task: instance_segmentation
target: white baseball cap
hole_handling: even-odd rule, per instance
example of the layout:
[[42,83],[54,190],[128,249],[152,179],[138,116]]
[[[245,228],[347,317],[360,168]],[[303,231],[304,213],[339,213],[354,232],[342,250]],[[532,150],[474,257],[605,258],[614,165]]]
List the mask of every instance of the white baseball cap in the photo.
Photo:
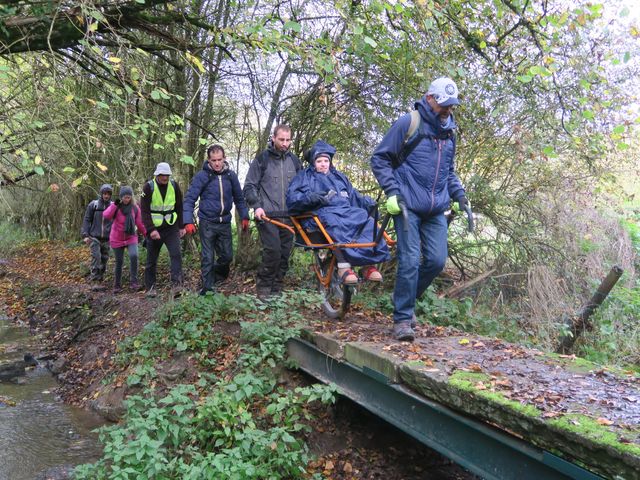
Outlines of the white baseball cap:
[[161,162],[157,164],[154,174],[154,176],[161,175],[172,175],[172,172],[169,164],[165,162]]
[[447,77],[442,77],[433,81],[429,87],[426,95],[432,95],[438,104],[440,106],[445,107],[455,105],[459,105],[458,94],[458,89],[454,81]]

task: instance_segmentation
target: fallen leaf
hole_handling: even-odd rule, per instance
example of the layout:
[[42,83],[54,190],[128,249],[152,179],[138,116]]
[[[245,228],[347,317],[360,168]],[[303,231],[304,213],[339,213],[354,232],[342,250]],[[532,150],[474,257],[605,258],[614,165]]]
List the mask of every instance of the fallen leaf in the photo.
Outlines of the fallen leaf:
[[469,340],[466,338],[464,338],[462,339],[458,342],[460,345],[465,345],[469,344]]
[[475,363],[474,364],[470,364],[469,367],[468,367],[470,371],[475,372],[477,373],[482,372],[482,368],[479,364]]
[[346,462],[343,468],[343,471],[347,473],[352,473],[353,469],[352,465],[348,462]]
[[484,384],[483,382],[477,382],[474,386],[475,389],[478,390],[486,390],[487,388]]
[[551,412],[546,412],[541,415],[545,418],[552,418],[562,415],[558,412],[550,411]]
[[325,462],[324,469],[330,471],[334,469],[334,465],[332,461],[329,460]]
[[605,418],[601,417],[597,419],[596,422],[601,425],[612,425],[614,422]]

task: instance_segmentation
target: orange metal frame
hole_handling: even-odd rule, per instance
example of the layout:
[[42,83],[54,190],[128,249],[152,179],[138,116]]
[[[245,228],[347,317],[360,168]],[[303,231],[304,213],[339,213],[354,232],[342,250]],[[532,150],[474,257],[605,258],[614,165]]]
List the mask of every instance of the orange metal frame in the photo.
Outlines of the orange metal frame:
[[[296,230],[289,225],[265,216],[262,217],[263,220],[285,229],[295,235],[296,231],[305,242],[305,246],[313,248],[325,248],[331,250],[346,248],[366,248],[375,246],[376,242],[356,243],[335,243],[324,227],[317,215],[310,213],[289,217]],[[312,242],[300,222],[311,217],[315,222],[319,230],[328,242],[323,244]],[[321,283],[325,288],[329,287],[334,269],[336,266],[336,257],[333,255],[326,275],[323,276],[316,265],[313,267],[317,277]],[[391,238],[385,231],[383,234],[385,240],[389,246],[395,245],[396,241]]]

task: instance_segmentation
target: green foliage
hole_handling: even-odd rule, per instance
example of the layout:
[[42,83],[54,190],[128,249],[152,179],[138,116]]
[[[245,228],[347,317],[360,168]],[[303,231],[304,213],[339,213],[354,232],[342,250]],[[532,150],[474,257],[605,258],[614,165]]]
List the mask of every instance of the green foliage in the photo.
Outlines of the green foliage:
[[17,251],[25,245],[26,243],[34,241],[36,237],[32,230],[26,228],[20,224],[7,221],[0,221],[0,255],[9,255]]
[[614,288],[605,302],[594,314],[592,321],[595,326],[593,331],[585,332],[584,337],[578,344],[578,354],[589,360],[602,364],[614,363],[628,366],[640,371],[640,328],[637,321],[640,316],[640,283],[634,287],[630,288],[618,285]]
[[430,287],[416,303],[416,314],[419,318],[424,316],[430,324],[448,326],[476,334],[503,338],[509,341],[525,341],[526,337],[518,323],[516,316],[498,316],[489,312],[485,314],[480,306],[474,307],[472,300],[468,297],[462,300],[439,298]]
[[[165,358],[174,351],[211,352],[217,350],[221,345],[221,338],[213,326],[217,322],[231,322],[240,320],[255,310],[255,299],[247,295],[230,296],[216,295],[201,296],[197,295],[185,295],[183,300],[167,304],[158,314],[157,319],[147,324],[139,335],[126,340],[119,346],[119,353],[117,359],[121,364],[129,364],[131,355],[141,360]],[[201,362],[206,365],[214,361],[205,356]]]
[[[242,323],[242,352],[231,369],[235,374],[209,385],[205,382],[198,385],[206,388],[200,391],[193,385],[178,385],[160,399],[152,388],[128,399],[125,423],[100,429],[100,438],[105,446],[103,458],[94,464],[78,466],[75,471],[75,479],[107,480],[224,478],[229,479],[274,479],[305,478],[305,467],[310,458],[308,448],[300,439],[300,434],[308,429],[305,422],[311,418],[307,406],[313,402],[333,403],[335,392],[333,387],[316,385],[288,390],[278,384],[277,375],[286,358],[285,341],[299,332],[288,319],[292,310],[311,304],[308,296],[301,294],[285,295],[280,302],[271,306],[264,321]],[[256,312],[245,297],[187,297],[167,306],[154,326],[141,332],[127,351],[132,362],[147,358],[147,352],[160,353],[159,348],[177,348],[181,341],[187,341],[195,354],[207,353],[212,343],[203,342],[201,334],[192,335],[193,326],[176,326],[181,323],[194,325],[245,318]],[[143,362],[134,376],[154,375]],[[179,335],[179,341],[158,341],[168,335]]]

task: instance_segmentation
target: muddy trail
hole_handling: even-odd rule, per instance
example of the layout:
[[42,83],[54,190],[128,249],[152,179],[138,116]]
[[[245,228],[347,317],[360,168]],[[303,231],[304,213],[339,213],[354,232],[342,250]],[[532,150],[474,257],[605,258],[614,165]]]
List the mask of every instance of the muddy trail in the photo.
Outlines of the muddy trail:
[[[101,286],[86,282],[88,253],[85,247],[44,241],[21,248],[19,256],[0,260],[0,310],[15,323],[26,326],[37,339],[37,355],[50,359],[48,366],[58,379],[56,392],[66,403],[94,411],[110,421],[118,421],[123,413],[122,400],[137,390],[127,386],[126,379],[130,372],[115,360],[120,342],[135,335],[153,318],[154,311],[170,296],[168,285],[160,283],[161,294],[154,298],[148,298],[141,292],[126,291],[115,296],[110,289],[110,274]],[[305,439],[315,458],[309,466],[310,473],[320,473],[328,479],[467,479],[475,477],[464,470],[348,400],[341,398],[331,407],[319,406],[314,410],[315,418]],[[196,382],[194,361],[187,356],[176,356],[176,360],[159,366],[160,376],[170,385],[174,379],[174,371],[179,370],[181,383]],[[237,355],[238,346],[234,339],[240,329],[238,323],[228,325],[219,333],[231,340],[215,355],[221,370]],[[233,276],[220,289],[228,294],[254,291],[252,279],[245,276]],[[292,387],[311,384],[314,380],[298,372],[287,372],[285,383]],[[185,287],[195,289],[198,276],[197,264],[184,273],[194,283]],[[168,278],[167,266],[160,262],[158,276],[161,282]],[[352,315],[362,317],[364,313],[356,311]]]

